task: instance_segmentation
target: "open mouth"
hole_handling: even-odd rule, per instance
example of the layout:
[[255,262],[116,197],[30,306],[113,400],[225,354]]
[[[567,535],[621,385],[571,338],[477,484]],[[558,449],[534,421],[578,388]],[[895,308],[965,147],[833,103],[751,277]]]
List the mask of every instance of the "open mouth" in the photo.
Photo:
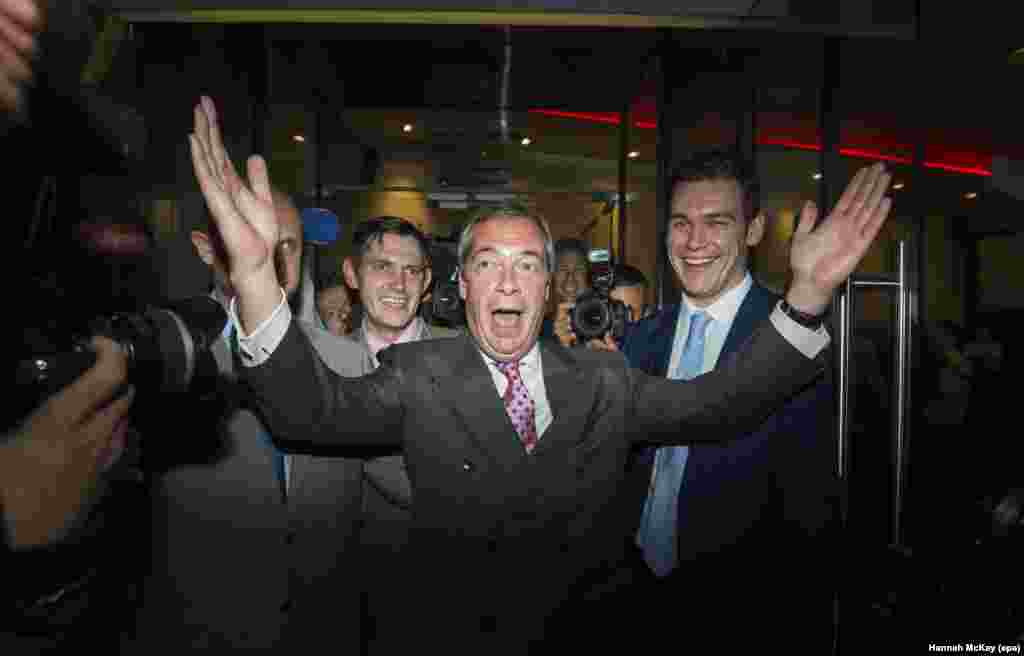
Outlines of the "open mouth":
[[493,311],[492,315],[494,323],[500,327],[511,328],[516,326],[524,313],[520,310],[500,308]]
[[703,267],[711,264],[717,260],[717,257],[705,257],[699,258],[693,257],[683,258],[683,260],[687,266],[696,267]]

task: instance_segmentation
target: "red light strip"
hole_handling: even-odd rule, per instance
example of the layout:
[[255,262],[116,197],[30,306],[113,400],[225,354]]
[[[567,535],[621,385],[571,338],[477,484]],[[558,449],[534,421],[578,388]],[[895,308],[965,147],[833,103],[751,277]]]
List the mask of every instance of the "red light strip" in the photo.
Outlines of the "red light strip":
[[[533,109],[528,112],[553,117],[576,119],[613,125],[619,125],[619,115],[612,113],[598,113],[572,112],[556,110]],[[908,157],[891,155],[875,151],[841,147],[839,151],[841,155],[904,164],[912,164],[912,159]],[[949,171],[957,173],[991,177],[991,170],[981,167],[971,167],[948,164],[943,162],[925,161],[923,165],[927,168]],[[821,145],[776,138],[760,138],[756,142],[761,145],[776,145],[800,150],[821,151]],[[634,125],[642,129],[656,129],[656,121],[636,121]]]
[[[903,164],[912,164],[912,159],[904,156],[896,156],[878,152],[852,148],[840,147],[839,154],[846,156],[885,161]],[[938,169],[958,173],[992,177],[992,171],[981,167],[968,167],[931,161],[926,161],[922,164],[927,168]],[[796,149],[812,151],[820,151],[821,147],[817,144],[812,144],[776,138],[760,138],[757,143],[763,145],[776,145]]]

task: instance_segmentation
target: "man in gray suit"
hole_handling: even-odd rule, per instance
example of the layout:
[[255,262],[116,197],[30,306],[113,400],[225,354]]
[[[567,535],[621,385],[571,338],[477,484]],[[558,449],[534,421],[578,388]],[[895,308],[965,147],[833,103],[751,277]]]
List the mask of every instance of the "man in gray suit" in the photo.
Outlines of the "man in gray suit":
[[416,503],[406,601],[411,609],[405,634],[410,647],[459,653],[518,654],[605,648],[626,623],[597,613],[609,579],[627,559],[634,518],[616,502],[632,444],[666,445],[734,439],[753,429],[788,398],[821,375],[830,353],[822,318],[834,292],[860,262],[887,217],[891,203],[885,196],[890,178],[881,165],[860,171],[829,216],[816,227],[817,208],[805,206],[791,245],[792,282],[785,297],[734,358],[694,381],[672,381],[629,369],[621,354],[564,348],[552,341],[538,341],[554,263],[553,243],[546,223],[527,211],[510,208],[479,216],[464,229],[459,245],[460,292],[466,303],[468,334],[452,339],[394,345],[379,354],[381,365],[369,376],[345,380],[327,369],[291,318],[270,254],[278,238],[266,165],[258,156],[248,160],[248,185],[235,173],[221,140],[213,102],[205,97],[195,111],[195,132],[189,138],[196,177],[224,239],[230,277],[238,293],[229,312],[238,329],[242,375],[259,400],[278,443],[289,450],[365,446],[402,447]]
[[[228,650],[253,648],[291,653],[315,653],[327,645],[343,653],[360,653],[359,592],[351,583],[358,574],[356,551],[362,480],[360,461],[346,458],[322,458],[298,453],[283,455],[274,448],[264,424],[239,387],[231,350],[238,342],[230,324],[213,349],[223,385],[217,399],[191,407],[188,418],[166,417],[168,428],[159,438],[148,436],[143,453],[152,476],[152,567],[145,583],[136,627],[125,648],[130,653],[187,653],[195,649]],[[274,221],[281,234],[274,248],[274,265],[290,297],[299,286],[302,234],[300,214],[286,195],[273,193]],[[301,327],[326,365],[341,375],[358,376],[367,354],[359,344],[334,336],[306,322]],[[190,234],[197,254],[210,268],[214,281],[212,296],[226,307],[236,293],[227,275],[222,238],[214,225]],[[204,430],[217,432],[213,441]]]
[[[378,367],[377,353],[392,344],[456,336],[456,330],[430,325],[417,314],[421,303],[431,284],[431,265],[427,239],[414,225],[398,217],[384,216],[363,221],[355,227],[351,255],[345,259],[343,267],[346,283],[358,293],[363,308],[362,321],[350,335],[367,349],[366,357],[361,361],[360,374],[368,374]],[[360,533],[360,550],[366,595],[364,628],[370,634],[364,637],[370,652],[389,653],[388,645],[401,629],[394,623],[399,615],[395,600],[403,595],[402,552],[407,542],[412,516],[412,491],[402,454],[393,452],[380,455],[369,454],[364,466],[363,523]]]

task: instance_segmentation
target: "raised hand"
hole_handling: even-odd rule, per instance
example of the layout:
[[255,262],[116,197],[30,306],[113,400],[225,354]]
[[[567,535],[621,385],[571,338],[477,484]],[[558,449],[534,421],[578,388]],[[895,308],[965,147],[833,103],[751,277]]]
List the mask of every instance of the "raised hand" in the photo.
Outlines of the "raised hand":
[[804,313],[820,315],[830,302],[834,291],[855,269],[876,237],[891,209],[891,200],[885,195],[892,177],[881,163],[858,171],[827,218],[815,227],[818,211],[814,203],[809,202],[805,204],[792,240],[790,258],[792,282],[786,296],[790,305]]
[[273,252],[279,237],[279,227],[276,217],[270,182],[265,161],[258,155],[251,156],[247,161],[248,186],[239,176],[223,144],[215,106],[211,99],[204,96],[194,110],[194,132],[188,136],[195,174],[225,249],[227,270],[233,287],[238,295],[238,312],[244,328],[251,329],[269,315],[281,300],[280,286],[273,262]]

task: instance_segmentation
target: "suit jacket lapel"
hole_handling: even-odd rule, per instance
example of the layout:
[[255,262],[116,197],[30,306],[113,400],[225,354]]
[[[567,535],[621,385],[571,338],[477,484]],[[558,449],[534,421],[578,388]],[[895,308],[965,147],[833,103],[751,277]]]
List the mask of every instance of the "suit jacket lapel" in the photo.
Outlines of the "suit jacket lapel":
[[451,379],[435,379],[434,384],[442,396],[446,398],[451,409],[461,422],[470,440],[504,466],[512,466],[522,462],[526,453],[505,411],[503,400],[498,396],[492,376],[473,338],[467,335],[462,335],[451,340],[460,344],[452,351],[455,355],[448,364],[451,368]]
[[754,283],[739,308],[719,357],[719,363],[726,357],[740,350],[745,343],[765,318],[770,315],[773,306],[778,298],[764,287]]
[[572,358],[571,351],[550,340],[543,339],[539,342],[544,376],[545,392],[553,417],[552,422],[534,450],[535,455],[541,454],[550,450],[573,445],[581,441],[586,434],[587,426],[586,417],[593,404],[594,385],[587,385],[585,373]]
[[680,303],[657,315],[657,324],[652,335],[649,351],[653,366],[649,368],[643,368],[656,377],[667,377],[678,320],[682,307]]

